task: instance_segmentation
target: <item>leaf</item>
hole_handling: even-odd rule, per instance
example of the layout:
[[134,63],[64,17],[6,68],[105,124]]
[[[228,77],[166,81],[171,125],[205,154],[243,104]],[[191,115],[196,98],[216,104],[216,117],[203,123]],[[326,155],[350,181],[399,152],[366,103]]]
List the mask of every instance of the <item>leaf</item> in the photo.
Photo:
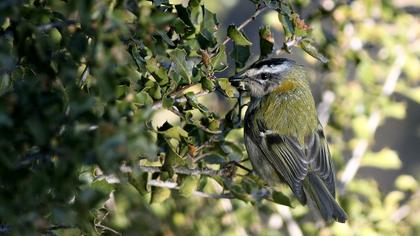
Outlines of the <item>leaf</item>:
[[368,167],[372,167],[384,169],[399,169],[401,166],[401,161],[398,156],[398,155],[395,151],[388,148],[385,148],[380,151],[375,153],[367,153],[363,158],[361,164],[363,166]]
[[157,203],[161,203],[163,202],[170,197],[171,193],[170,189],[166,188],[162,188],[156,187],[158,188],[154,188],[152,191],[151,203],[153,204]]
[[127,174],[128,181],[139,193],[139,194],[143,196],[148,193],[147,180],[148,182],[148,173],[146,172],[142,173],[138,176],[136,176],[132,173],[130,172],[128,173]]
[[242,46],[234,44],[232,53],[229,55],[234,59],[235,63],[235,71],[238,72],[243,68],[245,67],[246,63],[250,56],[250,46]]
[[167,109],[172,107],[174,104],[174,99],[170,97],[164,97],[162,100],[162,107]]
[[383,112],[386,116],[391,117],[397,119],[403,119],[406,115],[406,104],[403,102],[392,102],[383,107]]
[[221,45],[219,48],[218,52],[210,59],[210,63],[214,72],[219,72],[224,71],[227,67],[227,57],[225,49],[225,45]]
[[102,179],[100,180],[95,181],[91,184],[91,188],[102,192],[105,194],[110,194],[116,188],[112,185],[114,184],[108,183],[105,179]]
[[395,186],[399,189],[403,191],[410,191],[414,192],[417,190],[418,186],[418,184],[416,180],[413,176],[407,175],[401,175],[396,179],[395,184]]
[[175,127],[170,128],[162,133],[169,138],[173,138],[179,140],[181,140],[181,137],[188,137],[188,132],[185,131],[185,130],[178,126],[173,126]]
[[188,65],[187,67],[187,62],[186,53],[184,49],[179,49],[177,48],[170,52],[169,54],[172,61],[175,66],[174,68],[176,72],[180,74],[184,79],[188,81],[189,85],[191,83],[192,69],[193,68],[189,69]]
[[418,103],[420,103],[420,87],[410,88],[406,87],[404,88],[397,87],[400,93],[404,95],[410,99]]
[[185,95],[186,99],[187,97],[188,104],[189,104],[193,107],[198,109],[202,112],[206,114],[208,113],[208,109],[198,101],[197,96],[192,92],[187,92]]
[[152,98],[147,92],[143,91],[138,93],[137,93],[135,97],[135,99],[134,101],[140,105],[151,105],[153,103],[153,99]]
[[290,200],[287,196],[282,193],[277,191],[273,191],[272,196],[273,201],[278,204],[287,206],[292,207],[293,207]]
[[280,10],[278,10],[279,14],[278,12],[279,21],[281,22],[283,29],[285,37],[285,38],[289,38],[293,36],[291,35],[294,35],[294,28],[293,23],[291,19],[291,9],[287,6],[284,5],[286,4],[281,3],[281,7],[282,6]]
[[260,59],[263,58],[265,58],[272,52],[274,43],[274,39],[272,35],[271,31],[269,27],[265,26],[259,30],[260,42]]
[[238,30],[235,25],[231,25],[228,27],[227,34],[233,41],[234,41],[236,45],[244,46],[248,46],[252,45],[252,44],[243,33]]
[[220,78],[216,81],[218,81],[218,84],[220,87],[225,93],[228,97],[233,97],[234,95],[234,88],[230,83],[228,78]]
[[327,63],[329,61],[324,55],[319,52],[317,48],[313,45],[312,40],[308,39],[310,38],[306,38],[302,40],[301,40],[299,44],[300,47],[306,52],[313,57],[317,59],[323,63]]
[[186,176],[183,180],[179,190],[179,193],[184,197],[188,197],[192,195],[197,188],[199,180],[199,177],[197,176]]
[[212,79],[209,78],[205,76],[205,77],[202,78],[201,82],[202,88],[210,92],[214,91],[215,89],[215,85]]

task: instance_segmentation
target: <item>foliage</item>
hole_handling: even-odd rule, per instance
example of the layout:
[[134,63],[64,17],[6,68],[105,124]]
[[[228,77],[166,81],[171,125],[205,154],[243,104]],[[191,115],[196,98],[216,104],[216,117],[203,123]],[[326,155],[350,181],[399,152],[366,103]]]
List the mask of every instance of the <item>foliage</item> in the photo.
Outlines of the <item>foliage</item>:
[[[222,41],[215,36],[221,29],[215,14],[199,0],[181,1],[156,0],[94,1],[27,0],[0,2],[0,187],[0,234],[29,235],[35,232],[63,235],[96,235],[110,233],[128,235],[144,234],[191,235],[248,234],[281,235],[289,229],[289,223],[280,204],[294,207],[292,214],[305,234],[316,234],[317,229],[306,208],[298,205],[287,188],[274,190],[266,188],[263,182],[251,173],[242,141],[241,115],[245,106],[241,94],[218,72],[227,72],[228,59],[233,59],[236,72],[250,64],[252,42],[242,31],[243,25],[230,25],[227,31],[228,39]],[[320,112],[321,119],[331,117],[327,130],[341,183],[340,189],[346,192],[340,199],[351,220],[345,224],[335,224],[322,230],[335,234],[418,234],[420,230],[418,207],[418,180],[409,175],[402,175],[396,181],[396,190],[384,195],[373,180],[355,179],[346,168],[364,166],[389,169],[399,168],[401,164],[397,153],[389,148],[376,152],[369,151],[377,126],[388,117],[404,119],[406,107],[391,96],[394,90],[418,102],[418,84],[419,28],[407,35],[405,26],[418,24],[419,20],[384,1],[354,1],[350,5],[331,3],[333,7],[325,6],[311,7],[310,1],[295,1],[293,7],[289,2],[272,0],[254,1],[257,16],[269,7],[268,17],[274,29],[279,25],[285,37],[283,41],[274,38],[271,27],[263,26],[259,32],[261,57],[267,57],[276,49],[275,43],[282,45],[282,53],[306,51],[307,61],[313,64],[316,59],[324,63],[323,82],[335,99],[333,103],[323,102],[326,113]],[[216,94],[221,108],[211,109],[211,103],[203,94]],[[344,154],[361,149],[361,156],[356,151],[348,165],[344,160]],[[163,109],[177,115],[176,119],[167,119]],[[314,9],[306,12],[305,23],[301,14],[302,9]],[[351,133],[351,139],[343,139],[344,132]],[[232,51],[225,47],[232,42]]]

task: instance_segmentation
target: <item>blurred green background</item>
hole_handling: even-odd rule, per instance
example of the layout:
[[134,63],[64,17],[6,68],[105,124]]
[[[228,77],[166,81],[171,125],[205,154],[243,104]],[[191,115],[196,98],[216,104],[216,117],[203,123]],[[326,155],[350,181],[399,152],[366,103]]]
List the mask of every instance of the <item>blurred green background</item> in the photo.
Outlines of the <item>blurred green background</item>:
[[[139,0],[79,1],[40,0],[22,1],[0,1],[0,235],[342,235],[420,235],[420,105],[420,2],[415,0],[321,1],[290,1],[295,15],[286,14],[287,6],[268,0],[177,0],[143,1]],[[298,204],[287,187],[272,192],[258,178],[243,169],[230,167],[231,160],[250,168],[242,140],[243,131],[238,117],[245,112],[238,109],[238,92],[224,79],[258,59],[262,51],[262,42],[268,43],[272,56],[288,57],[307,67],[320,119],[324,125],[337,171],[338,200],[348,214],[349,220],[344,224],[337,223],[321,228],[315,223],[307,208]],[[229,34],[230,41],[224,43],[229,25],[239,26],[265,5],[265,10],[235,35]],[[308,50],[299,42],[309,38],[314,50]],[[270,38],[259,33],[262,26],[269,26]],[[315,58],[323,55],[330,60],[324,64]],[[291,43],[291,54],[285,51],[284,43]],[[287,27],[279,21],[280,16],[292,25]]]

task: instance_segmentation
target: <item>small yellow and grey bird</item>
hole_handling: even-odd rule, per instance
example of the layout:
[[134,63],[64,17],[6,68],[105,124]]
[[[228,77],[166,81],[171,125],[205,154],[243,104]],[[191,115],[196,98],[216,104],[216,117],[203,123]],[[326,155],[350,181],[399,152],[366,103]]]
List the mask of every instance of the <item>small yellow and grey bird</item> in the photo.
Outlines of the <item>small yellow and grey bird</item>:
[[244,126],[244,139],[249,158],[257,174],[271,186],[284,182],[289,186],[299,201],[303,204],[308,204],[311,209],[317,211],[316,215],[321,215],[324,220],[329,223],[333,221],[345,222],[347,218],[346,214],[335,200],[335,172],[327,142],[323,129],[318,119],[314,101],[307,78],[307,73],[304,67],[291,60],[282,58],[273,58],[258,61],[242,73],[232,78],[231,82],[239,82],[244,85],[251,98],[245,117]]

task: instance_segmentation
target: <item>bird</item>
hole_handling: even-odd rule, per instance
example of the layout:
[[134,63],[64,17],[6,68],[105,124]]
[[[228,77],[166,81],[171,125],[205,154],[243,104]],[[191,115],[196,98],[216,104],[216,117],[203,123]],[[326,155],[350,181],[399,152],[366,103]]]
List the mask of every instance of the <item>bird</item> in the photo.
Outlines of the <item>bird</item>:
[[242,72],[230,78],[231,83],[236,86],[243,86],[250,96],[250,101],[244,119],[244,141],[249,158],[256,174],[271,186],[276,186],[281,183],[286,183],[300,203],[309,206],[316,216],[321,216],[325,223],[330,223],[334,221],[344,223],[347,219],[347,215],[335,199],[335,172],[326,137],[318,117],[308,79],[308,73],[306,69],[292,60],[284,58],[270,58],[257,61]]

